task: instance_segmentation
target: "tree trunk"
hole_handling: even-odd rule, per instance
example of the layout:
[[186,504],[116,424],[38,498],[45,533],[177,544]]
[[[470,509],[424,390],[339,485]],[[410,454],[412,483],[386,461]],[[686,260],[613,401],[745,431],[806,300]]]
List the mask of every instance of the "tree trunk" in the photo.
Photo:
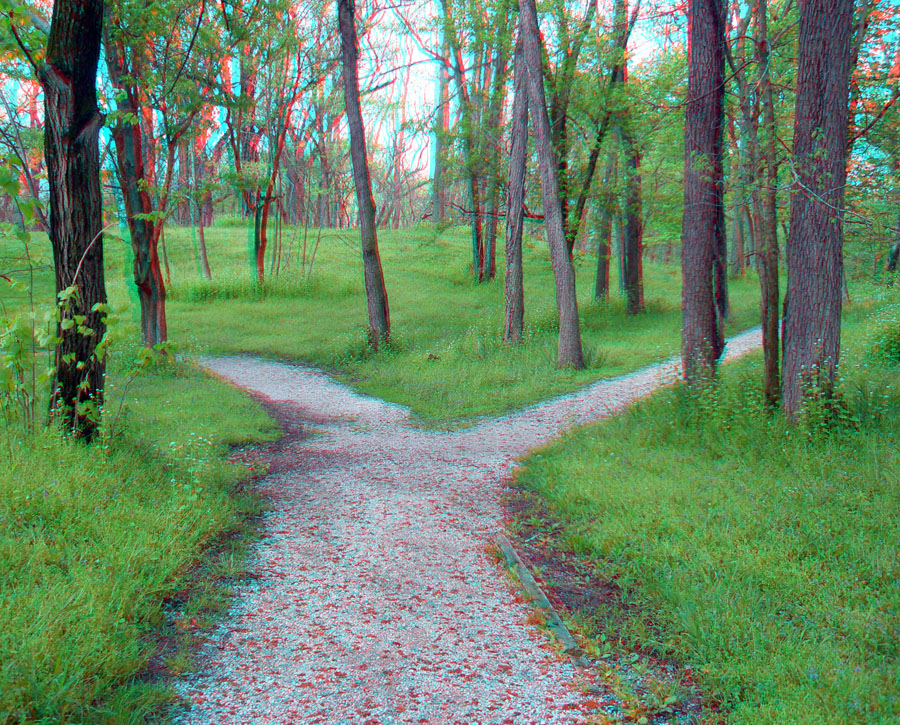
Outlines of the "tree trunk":
[[559,316],[558,367],[584,368],[573,266],[568,251],[562,217],[558,184],[558,168],[552,144],[544,90],[539,28],[534,0],[519,0],[521,29],[528,80],[529,101],[540,168],[546,229],[554,273]]
[[[50,239],[53,250],[57,294],[75,285],[77,293],[71,297],[55,333],[60,338],[55,351],[55,370],[50,405],[51,413],[59,416],[65,428],[89,441],[96,434],[103,402],[105,361],[95,350],[105,334],[105,312],[93,308],[107,302],[104,279],[99,146],[98,135],[104,120],[97,107],[96,78],[100,50],[103,15],[103,0],[55,0],[45,60],[40,70],[40,78],[45,100],[45,155],[49,187]],[[62,320],[72,321],[76,315],[85,317],[84,322],[64,329]]]
[[351,158],[359,212],[359,222],[362,244],[362,252],[368,313],[369,342],[377,349],[380,342],[389,336],[390,326],[388,302],[378,249],[375,221],[375,210],[366,152],[366,139],[359,98],[358,65],[358,43],[355,25],[355,0],[338,0],[337,6],[343,65],[343,80],[345,104],[350,136]]
[[[449,78],[446,65],[442,62],[439,68],[439,76],[437,86],[433,146],[434,168],[431,207],[432,222],[436,224],[443,222],[445,218],[446,198],[446,191],[444,187],[444,143],[446,136],[449,132],[450,112],[450,105],[448,87]],[[445,42],[442,45],[444,56],[449,51]]]
[[116,168],[121,187],[133,253],[133,274],[140,304],[142,346],[151,347],[167,340],[165,304],[165,290],[158,252],[159,232],[151,219],[155,210],[148,189],[151,184],[145,164],[147,143],[144,135],[145,125],[133,120],[141,117],[141,103],[138,97],[139,90],[127,79],[131,75],[125,65],[125,54],[120,42],[113,40],[107,31],[104,45],[111,83],[123,96],[116,104],[121,116],[111,130],[116,150],[117,163]]
[[609,300],[609,280],[612,234],[612,213],[608,210],[600,211],[597,227],[597,263],[594,292],[594,299],[599,300]]
[[522,247],[524,212],[524,191],[526,171],[528,132],[528,81],[525,66],[524,51],[520,34],[515,47],[514,84],[515,93],[512,113],[511,146],[509,165],[509,186],[506,222],[506,257],[504,342],[518,344],[522,338],[524,323],[524,305]]
[[177,151],[178,173],[178,187],[179,197],[175,217],[180,226],[188,226],[192,224],[192,206],[190,198],[191,185],[192,145],[188,135],[184,135],[178,143]]
[[[505,93],[508,64],[508,49],[504,40],[500,39],[495,57],[494,78],[488,110],[487,126],[484,144],[485,144],[486,168],[488,225],[485,243],[485,257],[483,275],[486,279],[493,280],[496,275],[496,243],[498,227],[498,215],[501,181],[501,158],[503,151],[501,141],[503,125],[503,101]],[[505,36],[507,30],[504,26],[500,31]],[[509,17],[504,14],[504,22]]]
[[685,194],[682,237],[683,314],[682,357],[685,379],[691,383],[708,379],[715,371],[716,364],[724,348],[724,306],[719,294],[725,271],[725,238],[722,184],[723,159],[724,35],[724,0],[691,0],[689,6],[688,33],[689,83],[685,122]]
[[854,0],[801,0],[797,84],[794,133],[795,180],[792,189],[789,239],[787,245],[788,283],[783,329],[784,335],[783,408],[788,417],[795,419],[811,386],[828,397],[833,388],[840,349],[840,325],[843,264],[842,255],[844,189],[846,176],[851,27],[854,7]]
[[612,241],[612,224],[614,213],[615,199],[610,180],[615,178],[616,164],[616,156],[611,152],[607,161],[604,179],[606,188],[600,199],[601,208],[598,215],[597,231],[597,266],[594,291],[594,297],[598,300],[605,300],[609,298],[609,283],[610,261]]
[[202,175],[204,168],[202,157],[202,150],[198,142],[191,144],[192,152],[191,180],[192,202],[196,207],[199,247],[202,275],[208,280],[212,279],[205,238],[205,220],[204,207],[211,194],[207,191],[201,200],[198,192],[197,183],[198,176]]
[[624,214],[625,218],[625,239],[623,249],[623,275],[627,314],[634,315],[643,311],[644,305],[642,270],[642,234],[643,236],[641,183],[640,168],[641,154],[630,127],[631,120],[629,116],[618,129],[626,159],[626,193]]
[[759,213],[760,223],[756,226],[760,249],[757,255],[761,294],[761,316],[764,358],[764,393],[767,404],[772,407],[778,406],[780,394],[779,361],[779,254],[777,236],[777,193],[776,126],[773,91],[771,84],[767,21],[767,0],[760,0],[758,8],[757,37],[757,57],[759,69],[759,93],[762,112],[762,161],[756,203]]

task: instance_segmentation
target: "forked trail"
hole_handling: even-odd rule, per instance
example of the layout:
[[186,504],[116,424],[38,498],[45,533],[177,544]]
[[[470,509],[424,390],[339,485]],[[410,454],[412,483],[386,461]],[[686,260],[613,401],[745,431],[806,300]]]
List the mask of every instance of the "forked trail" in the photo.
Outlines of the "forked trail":
[[[315,370],[252,359],[227,358],[204,361],[206,368],[274,404],[308,426],[312,434],[277,446],[273,471],[259,486],[268,503],[263,535],[250,562],[252,582],[239,585],[231,611],[205,644],[199,672],[178,682],[178,690],[192,705],[178,717],[182,723],[515,723],[578,723],[614,704],[587,690],[585,676],[556,652],[542,632],[529,622],[530,606],[521,599],[489,551],[503,527],[499,498],[518,458],[572,426],[603,418],[644,396],[678,374],[674,360],[624,377],[598,382],[578,392],[455,432],[429,432],[410,424],[408,410],[357,394]],[[761,345],[758,329],[730,339],[725,357],[734,358]]]

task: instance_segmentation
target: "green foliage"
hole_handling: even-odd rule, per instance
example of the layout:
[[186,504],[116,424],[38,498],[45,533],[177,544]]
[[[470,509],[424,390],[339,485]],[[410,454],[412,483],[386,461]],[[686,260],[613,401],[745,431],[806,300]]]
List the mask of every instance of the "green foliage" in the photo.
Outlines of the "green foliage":
[[564,523],[564,537],[573,548],[596,562],[598,578],[615,581],[625,592],[628,610],[613,604],[583,615],[595,632],[615,633],[625,648],[638,646],[690,666],[709,702],[725,706],[729,723],[792,722],[895,722],[899,716],[900,609],[897,556],[900,459],[895,443],[900,430],[900,396],[882,366],[856,364],[865,345],[864,324],[851,323],[845,336],[852,344],[836,406],[813,402],[796,427],[766,409],[760,385],[762,376],[759,355],[725,369],[722,382],[697,393],[680,387],[661,394],[612,420],[573,433],[527,460],[519,484],[540,494]]

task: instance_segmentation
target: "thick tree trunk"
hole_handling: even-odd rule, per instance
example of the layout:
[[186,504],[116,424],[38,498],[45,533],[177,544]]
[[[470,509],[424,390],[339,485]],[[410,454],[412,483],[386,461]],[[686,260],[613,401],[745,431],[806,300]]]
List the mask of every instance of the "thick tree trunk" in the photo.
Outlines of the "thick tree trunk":
[[525,66],[524,51],[520,34],[516,44],[514,67],[514,87],[515,93],[512,113],[511,146],[509,165],[509,185],[506,221],[506,257],[504,342],[515,344],[521,342],[524,326],[524,305],[522,247],[524,212],[524,193],[526,170],[528,134],[528,81]]
[[539,157],[546,231],[550,248],[555,280],[557,303],[559,315],[559,332],[557,365],[561,367],[584,368],[573,266],[568,251],[562,217],[558,184],[558,168],[551,140],[550,126],[544,91],[540,36],[536,9],[534,0],[519,0],[521,28],[528,80],[529,102],[537,151]]
[[690,0],[688,32],[689,84],[685,123],[685,194],[682,237],[682,309],[683,313],[682,358],[685,378],[691,383],[706,379],[714,373],[716,364],[724,348],[724,301],[720,296],[725,273],[725,237],[722,181],[723,159],[724,37],[724,0]]
[[[95,436],[103,403],[105,360],[94,352],[105,333],[104,312],[93,307],[107,302],[104,279],[99,147],[98,135],[104,120],[97,107],[96,78],[100,49],[103,15],[103,0],[55,0],[45,61],[39,74],[45,100],[45,154],[49,187],[50,239],[53,250],[57,294],[74,286],[78,292],[71,297],[56,332],[60,339],[55,349],[55,371],[50,404],[51,412],[59,417],[66,429],[88,440]],[[84,315],[84,325],[71,323],[75,317]]]
[[833,388],[840,349],[840,328],[843,263],[842,255],[844,191],[846,176],[851,27],[854,7],[854,0],[801,0],[797,87],[794,134],[795,180],[792,188],[790,230],[787,246],[788,281],[784,327],[783,409],[790,418],[796,418],[810,386],[827,396]]
[[369,342],[377,349],[380,342],[389,336],[390,326],[388,300],[379,256],[375,223],[375,209],[367,160],[365,132],[360,106],[358,72],[358,43],[355,25],[355,0],[338,0],[337,5],[343,64],[343,80],[345,104],[350,135],[351,157],[355,187],[359,210],[359,222],[362,244],[362,252],[368,312]]

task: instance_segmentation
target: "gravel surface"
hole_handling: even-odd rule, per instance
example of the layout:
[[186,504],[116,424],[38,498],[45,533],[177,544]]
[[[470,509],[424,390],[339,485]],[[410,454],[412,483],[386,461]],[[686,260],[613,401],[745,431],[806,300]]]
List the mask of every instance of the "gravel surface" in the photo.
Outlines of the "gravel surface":
[[[676,377],[679,368],[674,360],[624,377],[598,382],[578,392],[455,432],[429,432],[411,425],[407,409],[357,394],[317,370],[252,359],[226,358],[201,361],[210,371],[282,407],[287,406],[311,427],[311,435],[280,448],[274,472],[259,484],[268,502],[263,534],[250,563],[251,583],[238,585],[233,607],[203,647],[200,672],[177,681],[177,689],[190,705],[176,718],[178,723],[494,723],[574,725],[615,710],[616,702],[593,689],[590,674],[577,670],[533,623],[533,611],[510,584],[493,553],[493,541],[503,528],[499,496],[519,457],[568,428],[607,416]],[[760,345],[758,329],[731,339],[725,356],[733,358]]]

